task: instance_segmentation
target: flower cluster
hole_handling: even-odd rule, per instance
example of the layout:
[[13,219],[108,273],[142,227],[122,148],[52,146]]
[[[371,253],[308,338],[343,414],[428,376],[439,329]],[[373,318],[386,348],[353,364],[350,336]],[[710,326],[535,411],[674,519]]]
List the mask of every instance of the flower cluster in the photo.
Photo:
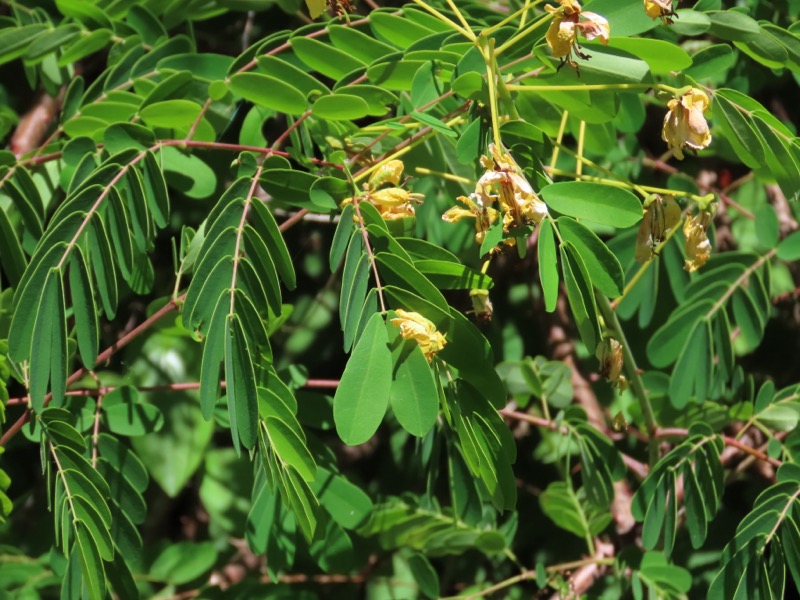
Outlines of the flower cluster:
[[711,143],[712,137],[704,114],[709,105],[709,98],[703,91],[697,88],[692,88],[679,98],[675,98],[669,101],[668,106],[669,110],[665,117],[662,132],[662,137],[677,158],[681,161],[684,156],[683,151],[684,147],[696,150],[704,149]]
[[711,219],[711,213],[706,211],[701,211],[696,216],[688,217],[684,223],[683,232],[686,239],[685,246],[685,251],[687,258],[685,262],[685,270],[693,272],[700,268],[708,261],[711,251],[711,246],[707,236],[707,227],[710,223]]
[[467,209],[456,206],[448,210],[442,217],[446,222],[457,222],[464,218],[476,218],[476,232],[475,239],[478,244],[482,243],[488,230],[497,219],[500,213],[492,205],[497,201],[502,211],[502,223],[504,232],[508,233],[512,228],[541,222],[548,213],[546,205],[535,193],[519,167],[510,154],[491,143],[489,147],[490,156],[481,157],[481,164],[486,170],[477,183],[475,190],[469,197],[459,196],[458,201],[465,205]]
[[661,18],[664,24],[673,24],[673,17],[677,16],[673,8],[673,0],[644,0],[644,8],[647,15],[652,19]]
[[607,44],[610,34],[610,27],[608,21],[603,17],[595,13],[587,11],[582,11],[581,5],[575,0],[558,0],[561,6],[557,8],[548,5],[544,8],[553,15],[553,19],[547,32],[545,38],[552,51],[553,56],[562,59],[562,64],[567,64],[571,67],[577,69],[579,64],[571,58],[573,51],[577,57],[585,60],[591,57],[581,51],[578,42],[579,32],[586,40],[591,41],[599,38],[602,43]]
[[[415,215],[415,204],[419,203],[424,196],[420,194],[410,192],[400,186],[404,165],[401,160],[391,160],[381,166],[373,172],[368,181],[364,186],[364,194],[358,196],[358,201],[369,201],[379,212],[383,218],[388,220],[399,219]],[[347,198],[340,205],[344,206],[353,202],[353,198]],[[387,185],[392,187],[382,187]]]
[[445,335],[441,334],[432,322],[418,313],[398,309],[395,311],[398,317],[391,319],[392,324],[400,328],[400,334],[406,340],[411,340],[416,341],[429,363],[435,354],[442,350],[446,343]]

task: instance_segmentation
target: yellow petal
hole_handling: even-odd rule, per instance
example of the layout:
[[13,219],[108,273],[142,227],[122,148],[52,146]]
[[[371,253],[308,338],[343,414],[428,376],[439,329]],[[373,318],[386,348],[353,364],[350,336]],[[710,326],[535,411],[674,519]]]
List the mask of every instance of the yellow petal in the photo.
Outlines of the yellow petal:
[[577,33],[574,22],[562,20],[563,18],[556,17],[551,23],[545,36],[547,42],[551,49],[553,57],[557,58],[568,57],[577,39]]
[[397,318],[391,319],[392,324],[400,328],[400,334],[404,339],[416,341],[429,362],[436,353],[443,349],[446,343],[445,336],[438,331],[433,323],[419,313],[396,309]]
[[373,172],[369,179],[368,183],[369,189],[374,190],[387,183],[394,185],[398,185],[402,176],[404,165],[402,161],[398,160],[391,160],[381,166]]

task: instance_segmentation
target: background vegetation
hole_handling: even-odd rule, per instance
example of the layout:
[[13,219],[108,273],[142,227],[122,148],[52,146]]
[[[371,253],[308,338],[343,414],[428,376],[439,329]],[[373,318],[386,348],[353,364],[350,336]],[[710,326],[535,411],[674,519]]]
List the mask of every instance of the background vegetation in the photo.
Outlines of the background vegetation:
[[800,70],[798,0],[698,0],[422,1],[388,4],[283,0],[0,0],[0,215],[0,597],[21,597],[492,597],[777,598],[794,595],[800,579],[800,390],[797,366],[800,157],[794,101]]

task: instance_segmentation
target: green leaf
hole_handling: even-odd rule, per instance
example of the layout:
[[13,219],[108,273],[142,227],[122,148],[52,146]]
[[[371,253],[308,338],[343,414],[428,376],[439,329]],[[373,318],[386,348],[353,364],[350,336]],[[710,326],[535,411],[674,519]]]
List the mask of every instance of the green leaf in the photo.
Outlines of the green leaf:
[[103,49],[107,46],[113,36],[113,32],[109,29],[97,29],[90,32],[83,32],[81,37],[63,50],[57,61],[58,67],[64,67]]
[[265,71],[268,76],[279,80],[291,86],[306,98],[313,93],[316,95],[325,94],[330,94],[331,90],[326,85],[310,74],[302,70],[293,64],[276,56],[261,56],[257,58],[260,70]]
[[597,183],[576,181],[574,182],[561,182],[548,185],[541,189],[541,194],[549,208],[572,217],[589,220],[599,224],[620,228],[630,227],[642,219],[642,205],[632,193],[624,189]]
[[714,300],[703,300],[679,308],[671,315],[669,320],[653,334],[647,345],[647,356],[654,366],[660,368],[667,367],[677,360],[685,345],[686,338],[694,328],[696,323],[714,306]]
[[313,175],[304,171],[289,169],[268,169],[263,172],[260,181],[265,190],[276,200],[290,205],[308,209],[317,212],[328,212],[338,209],[338,205],[329,195],[327,199],[322,199],[320,195],[311,195],[310,191],[317,178]]
[[440,597],[440,586],[438,574],[424,554],[416,553],[409,557],[408,562],[409,567],[423,595],[429,598],[434,599]]
[[7,63],[24,54],[28,47],[35,37],[46,30],[47,26],[43,24],[31,24],[20,27],[8,27],[0,30],[0,65]]
[[543,512],[559,527],[568,531],[584,539],[588,536],[596,535],[606,527],[611,522],[611,515],[606,511],[599,511],[587,512],[581,503],[579,495],[564,482],[558,481],[550,484],[540,495],[539,502]]
[[307,482],[315,481],[316,473],[316,466],[313,458],[305,444],[297,432],[280,419],[275,417],[269,417],[265,419],[265,424],[269,438],[276,452],[280,457],[281,461],[295,468],[300,476]]
[[104,223],[96,212],[95,217],[91,219],[91,227],[88,234],[88,240],[90,259],[94,273],[98,291],[100,296],[105,314],[110,319],[115,316],[118,303],[118,291],[116,273],[111,246]]
[[296,278],[293,261],[290,255],[282,234],[272,214],[263,203],[252,199],[253,218],[252,223],[254,229],[264,242],[275,265],[276,270],[288,289],[293,290],[296,286]]
[[[105,578],[103,564],[99,551],[87,526],[83,521],[77,520],[75,524],[76,547],[78,551],[77,555],[80,559],[81,570],[83,577],[83,583],[88,596],[93,600],[102,600],[105,596]],[[72,559],[77,556],[73,552]]]
[[237,315],[227,315],[225,323],[225,370],[227,389],[228,404],[231,422],[231,432],[234,442],[234,446],[239,452],[239,443],[248,449],[252,448],[257,440],[258,408],[257,393],[255,383],[255,376],[251,355],[242,325]]
[[405,49],[421,39],[433,33],[431,29],[400,16],[383,12],[376,12],[370,15],[370,25],[377,38],[385,40],[398,47]]
[[334,46],[352,56],[368,64],[396,51],[396,49],[352,27],[346,26],[330,21],[327,27],[328,34]]
[[588,272],[579,253],[570,241],[565,241],[560,245],[562,270],[570,306],[582,339],[587,348],[591,353],[595,348],[600,336],[596,305]]
[[318,465],[316,478],[311,484],[313,491],[318,497],[321,505],[338,524],[347,529],[354,529],[363,524],[373,510],[373,505],[368,495],[359,487],[350,482],[343,476],[334,474]]
[[777,257],[784,261],[790,262],[800,260],[800,232],[793,232],[778,244],[777,249]]
[[338,435],[347,445],[357,445],[365,442],[374,434],[383,418],[389,399],[388,391],[391,385],[392,363],[386,328],[382,315],[376,313],[370,319],[366,328],[347,363],[334,397],[334,419]]
[[341,120],[353,120],[363,118],[369,114],[369,106],[366,101],[359,97],[354,95],[337,93],[332,95],[321,96],[314,103],[311,110],[313,115],[320,119]]
[[190,100],[180,99],[170,99],[165,101],[150,103],[139,111],[141,117],[150,127],[177,128],[189,128],[194,124],[203,111],[203,107],[199,104]]
[[412,265],[398,256],[383,252],[374,255],[381,274],[388,283],[402,287],[419,295],[443,311],[448,312],[449,306],[446,300],[437,287]]
[[155,560],[150,569],[149,575],[154,579],[175,585],[182,585],[197,580],[212,569],[217,559],[217,550],[212,542],[179,542],[168,545]]
[[670,380],[669,397],[673,407],[680,410],[686,407],[692,397],[702,400],[707,396],[713,370],[711,340],[708,321],[701,319],[694,326],[686,339],[686,342],[674,368],[673,375]]
[[673,71],[681,71],[692,65],[692,58],[681,48],[672,43],[666,41],[653,39],[616,37],[618,34],[614,31],[614,36],[608,42],[609,47],[617,48],[630,53],[645,61],[654,75],[667,74]]
[[431,282],[440,289],[478,289],[487,290],[493,288],[493,282],[489,276],[471,268],[451,261],[433,260],[416,260],[413,265]]
[[230,304],[230,296],[223,292],[219,297],[207,329],[201,364],[200,401],[203,416],[207,421],[212,418],[215,406],[219,397],[220,381],[220,373],[225,356],[225,348],[226,322]]
[[23,250],[5,211],[0,207],[0,262],[7,277],[8,283],[13,287],[17,286],[24,273],[27,263]]
[[624,276],[621,265],[616,257],[600,239],[590,230],[578,222],[570,218],[562,217],[557,220],[562,239],[571,242],[583,260],[589,272],[592,282],[599,291],[610,298],[621,296],[624,285]]
[[[97,510],[87,500],[82,497],[72,495],[72,490],[70,490],[70,505],[74,511],[74,517],[85,525],[93,540],[97,545],[100,557],[104,560],[109,561],[113,559],[114,553],[114,549],[112,539],[107,527]],[[66,487],[69,487],[69,480],[67,480]]]
[[435,424],[438,413],[438,393],[431,368],[420,347],[415,341],[406,341],[400,336],[399,328],[387,321],[387,333],[392,354],[393,369],[391,386],[389,394],[392,409],[401,426],[412,435],[419,437],[425,436]]
[[273,110],[291,115],[300,115],[307,109],[308,105],[305,96],[296,89],[283,81],[270,76],[257,73],[239,73],[230,78],[230,87],[236,93],[260,106],[264,106]]
[[289,41],[295,53],[310,69],[334,80],[339,80],[352,71],[365,66],[358,58],[313,38],[300,36],[295,36]]
[[35,37],[29,47],[25,57],[25,62],[29,64],[37,63],[41,61],[34,59],[43,59],[44,56],[64,46],[73,39],[79,35],[80,28],[73,24],[65,24],[53,30],[43,32]]
[[714,78],[725,74],[736,63],[736,55],[730,45],[726,44],[716,44],[702,49],[692,56],[692,65],[683,71],[688,75],[697,80],[701,80],[709,78]]
[[558,297],[559,276],[553,225],[548,218],[541,223],[539,232],[538,247],[539,276],[545,303],[545,310],[552,313],[555,309]]
[[350,241],[354,227],[353,218],[354,208],[352,204],[348,204],[344,208],[341,213],[339,222],[335,231],[329,254],[329,265],[331,272],[335,272],[339,266]]
[[32,346],[38,350],[30,363],[30,393],[31,403],[35,411],[39,412],[43,409],[49,381],[52,392],[52,401],[56,407],[63,401],[66,389],[67,336],[65,315],[66,311],[63,286],[60,269],[55,268],[50,270],[43,287],[32,335]]
[[711,21],[710,34],[716,37],[733,41],[747,41],[760,33],[760,28],[758,22],[742,12],[728,10],[726,11],[710,11],[706,13],[709,17]]
[[586,8],[601,15],[609,21],[613,36],[628,36],[640,34],[654,28],[658,25],[657,21],[649,18],[642,9],[642,3],[634,0],[593,0]]
[[153,220],[158,227],[163,228],[168,225],[170,207],[169,202],[169,197],[165,180],[161,169],[152,152],[148,152],[144,157],[142,173],[142,179],[144,192]]

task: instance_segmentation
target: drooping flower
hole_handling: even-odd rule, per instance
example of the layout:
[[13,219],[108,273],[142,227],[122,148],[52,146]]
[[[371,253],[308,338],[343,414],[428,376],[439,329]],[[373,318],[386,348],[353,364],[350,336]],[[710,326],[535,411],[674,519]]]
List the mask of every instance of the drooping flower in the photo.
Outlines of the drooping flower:
[[[547,206],[532,189],[519,166],[509,153],[490,143],[489,147],[490,155],[481,157],[480,161],[485,171],[476,184],[475,191],[468,197],[461,196],[457,200],[466,205],[469,210],[458,207],[451,208],[441,217],[448,222],[456,222],[466,217],[476,217],[476,243],[482,243],[487,231],[496,220],[499,212],[491,206],[497,201],[503,213],[503,229],[506,234],[513,228],[541,222],[548,213]],[[506,242],[515,243],[512,238]]]
[[679,160],[683,159],[683,148],[685,147],[696,150],[704,149],[711,143],[712,137],[704,113],[709,105],[709,98],[701,89],[692,88],[680,97],[670,100],[668,104],[669,109],[665,117],[662,132],[662,137]]
[[[422,202],[423,194],[412,193],[401,187],[380,187],[388,184],[394,186],[399,186],[404,168],[403,162],[399,160],[392,160],[382,165],[372,173],[367,183],[363,185],[364,193],[358,196],[359,202],[364,201],[370,202],[379,212],[382,218],[389,220],[399,219],[415,215],[415,204]],[[341,204],[342,207],[353,202],[353,197],[345,199]]]
[[686,219],[683,230],[686,239],[685,248],[685,252],[687,257],[685,263],[685,270],[693,272],[703,266],[709,260],[711,249],[711,245],[707,236],[707,227],[711,220],[711,213],[706,211],[701,211],[695,216],[691,216]]
[[624,365],[623,349],[621,344],[616,339],[610,338],[606,338],[598,344],[596,351],[596,356],[600,363],[600,375],[604,377],[614,387],[623,392],[628,386],[628,381],[622,373]]
[[581,5],[575,0],[558,0],[562,7],[556,8],[548,5],[544,8],[553,15],[553,19],[545,35],[546,40],[551,49],[553,56],[562,60],[562,65],[567,64],[571,67],[577,69],[579,64],[572,58],[573,51],[576,56],[585,60],[591,57],[580,51],[578,40],[579,34],[589,41],[599,38],[603,44],[607,44],[610,36],[610,27],[608,22],[604,17],[589,11],[582,11]]
[[443,221],[454,223],[458,222],[463,218],[475,218],[475,226],[476,230],[475,239],[476,243],[482,244],[486,234],[491,226],[497,219],[499,214],[498,211],[490,206],[485,206],[481,197],[474,193],[468,197],[464,196],[459,196],[457,200],[468,207],[467,209],[455,206],[446,211],[442,216]]
[[677,16],[673,8],[673,0],[644,0],[644,8],[647,15],[652,19],[661,18],[663,23],[668,24],[672,24],[673,21],[672,17]]
[[635,257],[637,261],[643,264],[652,259],[654,255],[656,247],[663,242],[669,232],[680,222],[681,210],[673,196],[665,196],[653,195],[646,200],[644,205],[645,213],[638,229],[635,252]]
[[437,330],[435,325],[429,320],[418,313],[414,312],[398,309],[395,311],[398,317],[391,319],[392,324],[400,328],[400,334],[404,339],[416,341],[429,363],[435,354],[442,350],[447,342],[445,336]]
[[475,316],[487,322],[491,322],[493,315],[493,305],[490,299],[488,290],[482,289],[472,289],[469,293],[473,308],[473,312]]

